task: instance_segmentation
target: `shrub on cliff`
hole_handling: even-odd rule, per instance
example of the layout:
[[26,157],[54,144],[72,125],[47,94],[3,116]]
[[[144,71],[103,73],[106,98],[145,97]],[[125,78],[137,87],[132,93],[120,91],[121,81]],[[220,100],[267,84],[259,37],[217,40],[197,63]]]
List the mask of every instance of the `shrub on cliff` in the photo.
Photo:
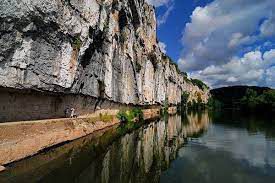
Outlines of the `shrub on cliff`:
[[77,37],[73,39],[73,47],[78,50],[80,50],[82,43],[81,39],[79,38],[81,37]]
[[196,79],[191,79],[191,82],[194,83],[192,84],[197,86],[202,90],[209,89],[209,88],[205,83],[200,80]]

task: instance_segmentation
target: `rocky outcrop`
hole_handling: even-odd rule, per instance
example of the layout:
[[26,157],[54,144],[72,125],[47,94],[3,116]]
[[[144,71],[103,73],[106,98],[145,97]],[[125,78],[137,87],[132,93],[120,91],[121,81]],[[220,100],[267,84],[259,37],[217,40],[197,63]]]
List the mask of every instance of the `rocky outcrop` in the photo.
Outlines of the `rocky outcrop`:
[[156,21],[154,8],[142,0],[38,0],[34,1],[26,0],[2,0],[0,7],[0,86],[9,88],[22,89],[28,89],[51,92],[80,94],[99,98],[103,98],[119,103],[144,105],[163,104],[167,98],[170,104],[180,103],[182,91],[187,91],[191,93],[191,100],[200,97],[205,103],[208,98],[208,90],[204,91],[189,82],[184,75],[179,72],[176,65],[164,54],[160,50],[156,36]]

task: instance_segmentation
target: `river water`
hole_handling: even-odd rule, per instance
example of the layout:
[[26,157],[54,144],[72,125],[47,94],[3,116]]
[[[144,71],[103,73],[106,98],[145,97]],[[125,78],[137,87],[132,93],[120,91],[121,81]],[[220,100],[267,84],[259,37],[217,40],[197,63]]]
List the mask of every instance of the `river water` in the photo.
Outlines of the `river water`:
[[217,112],[199,111],[201,112],[191,112],[181,115],[168,116],[134,127],[116,126],[66,144],[48,150],[30,158],[9,165],[6,171],[0,174],[0,182],[82,182],[139,183],[145,182],[178,183],[250,183],[275,183],[275,121],[268,116],[242,115],[235,111]]

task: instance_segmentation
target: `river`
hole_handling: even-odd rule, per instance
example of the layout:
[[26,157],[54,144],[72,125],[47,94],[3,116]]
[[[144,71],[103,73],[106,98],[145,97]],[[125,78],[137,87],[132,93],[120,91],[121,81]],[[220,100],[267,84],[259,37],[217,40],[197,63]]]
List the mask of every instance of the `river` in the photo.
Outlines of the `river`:
[[240,183],[267,183],[275,182],[275,121],[268,117],[252,115],[242,115],[235,111],[215,112],[201,111],[199,112],[191,112],[181,115],[168,116],[136,126],[131,129],[121,126],[117,126],[101,131],[80,139],[47,150],[33,157],[8,165],[7,170],[0,174],[0,182],[82,182],[139,183],[145,182],[178,183]]

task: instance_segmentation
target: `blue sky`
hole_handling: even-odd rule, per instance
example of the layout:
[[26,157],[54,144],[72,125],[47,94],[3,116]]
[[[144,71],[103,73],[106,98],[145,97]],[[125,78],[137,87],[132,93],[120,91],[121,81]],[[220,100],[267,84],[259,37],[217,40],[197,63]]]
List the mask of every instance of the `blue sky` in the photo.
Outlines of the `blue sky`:
[[200,79],[204,81],[213,88],[218,87],[232,85],[253,85],[275,87],[275,1],[271,0],[146,0],[156,7],[156,13],[158,21],[158,37],[161,46],[172,59],[179,64],[181,70],[188,72],[190,76]]
[[168,55],[174,60],[176,61],[180,58],[181,50],[183,49],[183,45],[181,44],[182,34],[185,27],[186,23],[190,22],[190,16],[195,8],[198,6],[205,6],[207,3],[213,1],[211,0],[203,0],[199,1],[187,0],[179,0],[171,2],[168,6],[167,6],[166,5],[158,7],[156,10],[156,15],[159,19],[164,15],[167,10],[167,7],[169,7],[169,5],[173,7],[173,9],[170,13],[166,20],[166,22],[158,26],[158,30],[157,32],[159,40],[165,43],[167,46],[166,50]]

